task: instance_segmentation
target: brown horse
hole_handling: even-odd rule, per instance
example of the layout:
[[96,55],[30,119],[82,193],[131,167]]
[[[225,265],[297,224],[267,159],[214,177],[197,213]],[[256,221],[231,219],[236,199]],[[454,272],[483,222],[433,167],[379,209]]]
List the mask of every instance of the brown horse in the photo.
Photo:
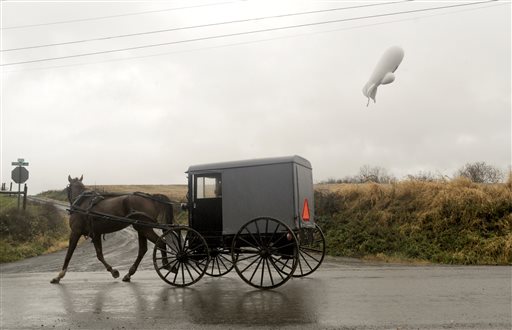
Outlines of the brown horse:
[[[139,194],[108,196],[104,197],[87,189],[82,182],[83,177],[73,179],[68,175],[69,184],[67,188],[68,198],[71,205],[70,225],[71,231],[68,249],[62,269],[58,276],[52,279],[51,283],[58,283],[65,275],[71,258],[81,235],[91,237],[98,259],[115,278],[119,278],[119,272],[107,263],[103,258],[101,235],[118,231],[132,224],[110,220],[89,214],[89,212],[95,214],[100,213],[132,219],[138,221],[157,223],[157,219],[163,215],[163,222],[169,224],[173,223],[173,209],[169,199],[163,195],[145,195]],[[139,249],[137,258],[122,280],[128,282],[136,271],[147,250],[147,239],[157,245],[158,235],[149,227],[133,224],[134,228],[138,234]],[[83,210],[75,213],[73,210]],[[165,250],[165,246],[161,247]]]

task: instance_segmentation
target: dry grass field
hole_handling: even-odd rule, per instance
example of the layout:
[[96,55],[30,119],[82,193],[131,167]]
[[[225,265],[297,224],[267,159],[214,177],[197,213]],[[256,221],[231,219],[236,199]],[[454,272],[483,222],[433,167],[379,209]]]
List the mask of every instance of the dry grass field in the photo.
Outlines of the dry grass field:
[[186,201],[187,185],[99,185],[95,186],[88,186],[88,188],[101,192],[120,193],[144,192],[146,193],[155,194],[157,193],[165,195],[174,201],[182,202]]
[[[512,175],[506,183],[494,184],[478,184],[462,178],[446,181],[428,182],[409,180],[388,184],[364,183],[356,184],[336,183],[315,185],[315,206],[316,220],[323,229],[326,236],[328,253],[334,255],[387,260],[407,260],[454,264],[512,264]],[[186,202],[187,185],[99,185],[87,187],[101,192],[120,193],[142,192],[164,194],[176,202]],[[66,195],[64,191],[42,193],[49,198],[66,200]],[[182,218],[186,218],[185,213],[180,213]]]
[[[94,186],[88,186],[89,189],[95,190],[101,192],[120,193],[143,192],[153,194],[158,193],[166,195],[172,200],[182,202],[186,201],[187,185],[98,185]],[[340,191],[345,184],[319,184],[315,186],[315,190],[334,192]]]

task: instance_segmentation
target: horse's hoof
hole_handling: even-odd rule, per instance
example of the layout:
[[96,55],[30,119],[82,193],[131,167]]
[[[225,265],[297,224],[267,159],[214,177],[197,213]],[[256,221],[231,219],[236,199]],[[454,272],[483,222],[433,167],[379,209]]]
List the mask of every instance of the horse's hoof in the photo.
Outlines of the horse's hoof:
[[112,270],[111,275],[112,273],[113,278],[117,278],[121,275],[120,274],[118,270]]
[[50,283],[53,284],[59,284],[60,280],[59,278],[55,278],[53,279],[52,279]]
[[128,274],[124,276],[122,280],[122,281],[126,282],[130,282],[131,280],[130,276]]

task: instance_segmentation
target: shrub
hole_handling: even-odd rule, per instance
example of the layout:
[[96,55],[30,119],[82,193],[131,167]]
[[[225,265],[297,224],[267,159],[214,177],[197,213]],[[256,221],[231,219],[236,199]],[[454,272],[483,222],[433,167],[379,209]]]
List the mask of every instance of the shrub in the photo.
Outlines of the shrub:
[[478,184],[463,178],[448,182],[431,182],[407,181],[391,184],[353,184],[341,185],[336,193],[325,191],[317,191],[315,198],[315,208],[318,222],[326,234],[328,254],[360,257],[370,255],[383,255],[426,260],[433,262],[465,264],[512,264],[512,190],[505,184],[486,185]]
[[0,215],[0,262],[7,262],[41,254],[57,242],[66,238],[69,232],[68,224],[65,218],[59,210],[51,204],[31,204],[30,202],[25,211],[18,211],[17,207],[12,207],[2,208]]

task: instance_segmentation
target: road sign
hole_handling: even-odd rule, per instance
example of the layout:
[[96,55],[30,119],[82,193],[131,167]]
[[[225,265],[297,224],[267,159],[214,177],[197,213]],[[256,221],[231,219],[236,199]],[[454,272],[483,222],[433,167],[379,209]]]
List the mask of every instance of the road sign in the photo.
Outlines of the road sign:
[[12,180],[16,183],[21,184],[27,181],[29,177],[29,173],[27,169],[23,167],[20,166],[12,170],[11,175]]
[[23,158],[18,158],[18,160],[19,161],[10,163],[14,166],[27,166],[30,164],[27,162],[25,162]]

